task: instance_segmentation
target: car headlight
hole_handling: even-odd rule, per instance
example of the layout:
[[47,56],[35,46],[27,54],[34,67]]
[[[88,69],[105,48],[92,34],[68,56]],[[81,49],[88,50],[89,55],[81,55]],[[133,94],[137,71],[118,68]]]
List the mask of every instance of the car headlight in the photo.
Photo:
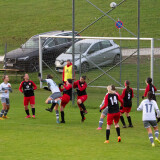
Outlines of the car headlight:
[[24,57],[18,58],[19,61],[25,61],[29,59],[29,56]]

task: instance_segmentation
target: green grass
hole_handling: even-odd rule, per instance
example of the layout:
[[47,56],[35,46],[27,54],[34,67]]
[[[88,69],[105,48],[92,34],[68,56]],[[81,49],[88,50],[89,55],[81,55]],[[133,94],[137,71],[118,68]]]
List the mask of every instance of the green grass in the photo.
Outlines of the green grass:
[[[0,1],[0,23],[1,21],[0,30],[0,54],[4,54],[4,45],[7,41],[8,45],[8,51],[18,47],[23,43],[29,38],[34,35],[40,33],[56,30],[72,30],[72,1],[66,0],[45,0],[47,1],[39,0],[11,0],[13,1],[5,0]],[[141,0],[141,37],[150,37],[159,38],[159,23],[160,25],[159,16],[159,10],[160,0],[154,0],[151,4],[151,0],[145,0],[142,2]],[[112,17],[116,20],[118,20],[118,18],[123,21],[125,27],[129,30],[135,34],[137,34],[137,2],[132,0],[128,0],[116,9],[109,14]],[[75,30],[80,31],[89,24],[102,15],[102,13],[96,9],[84,0],[75,0]],[[94,25],[84,31],[81,35],[88,36],[100,36],[119,37],[119,32],[115,26],[115,22],[106,17],[104,17]],[[105,12],[106,12],[110,9],[109,5],[112,0],[105,1],[103,0],[90,0],[94,4]],[[121,29],[122,37],[131,37],[132,35],[125,30]],[[136,44],[136,43],[129,45],[135,48]],[[116,3],[122,2],[121,0],[117,0]]]
[[[50,93],[39,89],[35,92],[36,98],[36,119],[25,119],[25,114],[23,106],[23,95],[15,88],[14,91],[10,96],[11,102],[11,108],[8,115],[11,118],[0,122],[0,144],[0,159],[17,160],[22,160],[20,159],[29,160],[27,159],[36,160],[43,160],[58,159],[63,160],[74,159],[79,160],[84,159],[91,159],[95,160],[102,159],[118,159],[119,157],[124,160],[133,159],[141,160],[142,159],[156,159],[159,155],[160,144],[159,146],[157,143],[155,148],[151,147],[146,130],[143,128],[143,124],[141,120],[141,114],[143,113],[136,112],[136,104],[134,98],[133,108],[131,113],[132,121],[133,119],[134,128],[121,129],[122,142],[120,143],[117,142],[117,138],[116,131],[112,125],[110,140],[110,144],[104,144],[105,136],[105,129],[106,123],[104,123],[102,132],[95,129],[97,128],[100,114],[99,111],[99,105],[105,93],[105,89],[98,90],[92,89],[88,89],[88,93],[89,97],[86,103],[89,112],[86,116],[87,118],[85,122],[83,123],[80,122],[80,116],[78,107],[72,107],[71,104],[67,105],[65,110],[66,124],[56,124],[55,112],[49,113],[44,110],[48,105],[44,104],[45,99],[47,98]],[[91,109],[91,105],[95,109]]]
[[[136,112],[137,103],[134,97],[131,115],[134,124],[134,128],[121,129],[122,143],[117,143],[117,136],[113,125],[111,131],[110,144],[104,144],[105,136],[105,123],[102,131],[96,131],[100,115],[99,110],[99,106],[106,92],[106,89],[90,88],[87,89],[88,95],[88,99],[85,103],[89,112],[86,121],[82,124],[80,120],[79,110],[76,104],[72,107],[71,103],[66,106],[65,113],[67,123],[62,125],[56,124],[55,113],[47,113],[44,109],[49,106],[43,103],[50,93],[39,89],[35,91],[36,99],[36,119],[25,119],[25,114],[23,104],[23,96],[18,90],[21,79],[18,76],[17,81],[14,76],[9,79],[15,92],[10,95],[11,107],[8,115],[11,119],[0,121],[0,159],[15,160],[43,160],[58,159],[63,160],[74,159],[78,160],[85,159],[101,160],[102,159],[121,159],[126,160],[130,159],[139,160],[146,159],[151,160],[159,157],[159,151],[160,147],[156,144],[156,148],[151,148],[147,133],[143,126],[141,118],[141,113]],[[48,0],[44,1],[40,0],[4,0],[0,2],[0,54],[4,54],[4,45],[6,41],[8,45],[8,51],[18,47],[33,35],[53,30],[71,30],[72,26],[72,12],[71,1],[65,0]],[[156,0],[152,2],[148,0],[144,0],[141,4],[141,37],[150,37],[159,38],[159,9],[160,1]],[[132,0],[128,0],[121,6],[109,14],[116,20],[119,18],[124,22],[124,26],[137,35],[137,3]],[[95,9],[84,0],[80,1],[76,0],[76,30],[79,31],[97,18],[102,15],[99,11]],[[119,33],[115,26],[114,22],[104,17],[103,19],[85,31],[80,35],[89,36],[119,36]],[[132,58],[122,65],[122,82],[128,78],[131,82],[131,86],[136,88],[137,72],[137,68],[135,58]],[[145,88],[144,80],[148,77],[150,72],[149,65],[149,58],[141,57],[140,78],[140,88]],[[103,0],[90,0],[105,12],[109,10],[109,5],[112,0],[105,1]],[[118,85],[109,78],[104,76],[92,84],[94,85],[102,85],[106,86],[112,84]],[[159,87],[159,58],[155,58],[155,79],[154,84]],[[94,69],[89,72],[85,73],[89,78],[88,83],[101,73],[98,69]],[[119,81],[119,66],[108,73]],[[30,73],[31,79],[38,85],[37,73]],[[122,37],[131,36],[122,28]],[[136,43],[129,43],[128,47],[135,47]],[[44,76],[51,71],[45,69]],[[108,70],[110,67],[103,67],[104,70]],[[160,104],[160,100],[157,96],[158,104]],[[125,42],[122,42],[122,46],[125,47]],[[57,83],[59,83],[58,79],[54,78]],[[140,92],[140,97],[142,96],[143,92]],[[149,46],[144,43],[142,46]],[[61,73],[57,75],[61,78]],[[77,80],[79,75],[77,74]],[[115,2],[120,2],[120,0]]]

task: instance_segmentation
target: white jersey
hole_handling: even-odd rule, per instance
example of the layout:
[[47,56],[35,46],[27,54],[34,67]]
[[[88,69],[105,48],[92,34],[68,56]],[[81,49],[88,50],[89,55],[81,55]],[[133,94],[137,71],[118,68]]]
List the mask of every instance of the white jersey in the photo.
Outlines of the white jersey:
[[52,93],[59,92],[60,92],[59,88],[55,82],[51,79],[45,79],[45,80],[48,85],[48,86]]
[[137,109],[137,111],[143,111],[143,113],[142,120],[145,121],[151,121],[156,120],[155,110],[159,116],[159,109],[157,104],[156,101],[152,100],[150,101],[147,99],[146,99],[142,101],[140,105]]
[[[11,87],[8,87],[12,85],[9,83],[5,84],[4,82],[0,84],[0,90],[2,93],[1,97],[8,98],[9,98],[9,91],[11,91]],[[7,90],[7,93],[5,93],[5,90]]]

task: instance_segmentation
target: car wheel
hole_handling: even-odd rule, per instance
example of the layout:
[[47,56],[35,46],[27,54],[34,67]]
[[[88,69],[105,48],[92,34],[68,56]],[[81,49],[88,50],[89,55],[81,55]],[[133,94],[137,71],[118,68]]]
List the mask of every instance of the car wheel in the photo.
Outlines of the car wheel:
[[37,58],[33,58],[29,59],[29,64],[27,68],[26,67],[27,72],[38,72],[39,68],[39,63]]
[[113,64],[116,64],[120,62],[120,55],[116,55],[114,58]]
[[81,64],[81,72],[88,72],[89,70],[89,64],[86,62],[85,62]]

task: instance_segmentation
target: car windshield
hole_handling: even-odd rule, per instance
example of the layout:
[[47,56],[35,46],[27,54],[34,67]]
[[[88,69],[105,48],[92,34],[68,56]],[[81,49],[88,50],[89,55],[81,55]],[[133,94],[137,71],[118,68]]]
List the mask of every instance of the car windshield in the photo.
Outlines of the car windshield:
[[[25,44],[23,44],[22,48],[39,48],[39,38],[37,37],[36,39],[35,37],[33,38],[34,37],[30,38]],[[43,44],[45,39],[42,38],[41,41],[42,39],[42,44]]]
[[[75,54],[78,54],[83,53],[88,49],[91,44],[92,43],[75,43]],[[70,47],[66,52],[66,54],[72,54],[72,47]]]

